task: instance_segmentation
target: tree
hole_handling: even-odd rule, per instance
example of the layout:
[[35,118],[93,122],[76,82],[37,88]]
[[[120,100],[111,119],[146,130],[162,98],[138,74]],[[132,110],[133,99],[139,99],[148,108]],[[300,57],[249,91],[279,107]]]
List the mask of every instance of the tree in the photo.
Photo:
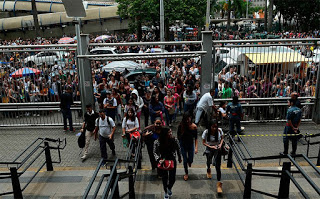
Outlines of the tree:
[[[139,41],[141,38],[141,24],[159,25],[160,15],[160,0],[116,0],[118,3],[118,13],[121,18],[129,18],[130,22],[129,27],[130,27],[129,31],[133,32],[137,32],[137,36]],[[169,25],[177,20],[182,20],[189,25],[196,25],[200,26],[204,25],[205,19],[206,4],[206,0],[164,0],[165,25],[166,35],[166,39],[168,39]]]
[[312,30],[319,29],[320,23],[320,0],[303,0],[305,1],[288,0],[284,1],[280,0],[274,0],[274,4],[276,7],[276,11],[280,12],[285,22],[289,22],[293,21],[297,23],[296,24],[295,28],[299,31],[308,31]]

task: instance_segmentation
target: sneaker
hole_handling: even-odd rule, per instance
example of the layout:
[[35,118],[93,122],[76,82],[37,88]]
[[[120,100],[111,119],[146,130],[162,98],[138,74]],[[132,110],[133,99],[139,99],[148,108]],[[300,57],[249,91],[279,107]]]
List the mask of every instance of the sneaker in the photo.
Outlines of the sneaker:
[[116,154],[115,150],[112,150],[112,155],[115,156]]
[[168,188],[167,190],[168,192],[168,196],[171,197],[172,195],[172,190]]
[[282,156],[285,156],[289,153],[282,152],[278,153]]
[[37,114],[37,117],[40,117],[40,114]]
[[169,199],[169,195],[166,193],[165,192],[164,199]]
[[84,161],[86,159],[88,158],[86,157],[88,156],[84,155],[80,158]]

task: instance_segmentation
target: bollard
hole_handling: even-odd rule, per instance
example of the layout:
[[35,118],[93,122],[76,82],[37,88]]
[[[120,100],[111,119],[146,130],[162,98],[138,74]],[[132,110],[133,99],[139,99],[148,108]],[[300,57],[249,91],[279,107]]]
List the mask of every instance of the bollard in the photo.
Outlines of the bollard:
[[13,190],[14,198],[17,199],[21,199],[23,198],[22,193],[22,191],[20,185],[19,178],[17,172],[17,168],[15,167],[10,167],[11,177],[12,186]]
[[134,185],[133,174],[133,170],[132,166],[130,166],[128,167],[129,171],[129,176],[130,174],[129,179],[129,198],[131,199],[135,199],[135,194]]
[[45,151],[46,163],[47,171],[53,171],[53,168],[51,154],[49,144],[48,142],[44,142],[45,147]]
[[231,147],[230,146],[228,155],[227,166],[228,168],[232,168],[232,159],[233,153],[232,155],[233,152]]
[[320,166],[320,146],[319,144],[319,149],[317,161],[317,166]]
[[283,164],[281,176],[280,185],[279,189],[278,198],[289,198],[290,182],[290,177],[287,175],[286,170],[290,172],[291,168],[291,162],[284,162]]
[[245,182],[244,193],[243,197],[244,199],[251,198],[251,194],[252,182],[252,163],[249,163],[247,167],[246,177]]

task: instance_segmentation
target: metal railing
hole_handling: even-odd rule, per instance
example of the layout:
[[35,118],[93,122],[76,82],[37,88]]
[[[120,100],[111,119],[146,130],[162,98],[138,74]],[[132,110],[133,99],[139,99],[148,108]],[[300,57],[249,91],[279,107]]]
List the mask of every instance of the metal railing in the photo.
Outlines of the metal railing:
[[[319,166],[320,166],[320,141],[311,142],[311,138],[313,138],[320,137],[320,133],[317,134],[315,134],[309,135],[311,134],[306,134],[304,137],[307,142],[307,152],[306,157],[310,159],[315,159],[316,157],[317,161],[316,165]],[[312,145],[318,145],[319,147],[319,149],[318,156],[311,156],[310,158],[309,154],[310,150],[310,146],[314,146]]]
[[[297,173],[302,175],[303,177],[320,196],[320,188],[316,184],[310,177],[295,160],[294,158],[303,158],[315,171],[318,176],[320,176],[320,171],[308,158],[308,157],[303,154],[299,154],[294,156],[288,155],[267,156],[259,157],[251,157],[250,153],[241,139],[241,138],[238,134],[239,141],[242,145],[245,150],[244,152],[235,140],[233,136],[229,134],[228,136],[229,142],[228,144],[230,148],[228,156],[228,160],[227,165],[230,169],[234,165],[237,173],[241,181],[244,186],[244,193],[243,198],[251,198],[251,191],[271,197],[276,198],[289,198],[290,188],[290,180],[292,181],[304,198],[310,198],[305,191],[293,176],[292,174]],[[253,189],[252,186],[252,175],[280,178],[279,190],[278,195],[259,190]],[[283,164],[282,171],[277,170],[259,169],[253,168],[255,161],[266,160],[281,159],[286,158],[291,162],[284,162]],[[291,163],[297,168],[297,171],[291,171]],[[237,166],[237,162],[240,167],[238,170]],[[236,161],[233,160],[233,155],[236,159]]]
[[[100,160],[96,169],[86,189],[82,198],[84,199],[88,198],[91,190],[99,172],[102,166],[107,163],[107,164],[111,163],[110,169],[110,173],[106,174],[102,174],[98,183],[95,188],[94,192],[91,198],[97,198],[100,189],[104,181],[107,179],[106,185],[100,198],[106,198],[110,199],[117,198],[122,198],[128,196],[134,199],[135,195],[134,186],[138,169],[141,168],[141,148],[142,146],[141,137],[139,137],[138,140],[131,139],[127,150],[125,159],[116,158],[115,160],[110,160],[102,159]],[[129,182],[129,190],[125,193],[120,196],[118,183],[122,180],[128,178]],[[116,168],[122,165],[120,164],[125,164],[125,171],[118,172]],[[134,160],[131,159],[131,155],[134,150]]]
[[[4,172],[0,173],[0,179],[6,179],[11,178],[13,191],[8,192],[0,193],[0,196],[5,195],[13,194],[15,198],[23,198],[22,192],[23,192],[35,177],[46,164],[47,171],[53,171],[53,163],[61,163],[61,157],[60,150],[64,149],[66,145],[66,139],[62,140],[58,139],[44,138],[38,138],[32,143],[12,161],[8,162],[0,162],[0,165],[7,165],[8,169],[10,166],[10,172]],[[30,178],[25,185],[21,188],[19,179],[31,166],[36,160],[38,160],[43,153],[45,153],[45,160],[40,166],[35,173]],[[51,154],[51,149],[57,150],[58,154],[58,161],[52,161]],[[49,143],[56,143],[56,146],[50,146]],[[21,161],[17,161],[24,156],[26,156]],[[29,153],[27,153],[28,150],[33,150]],[[23,171],[19,171],[20,168]],[[22,169],[23,165],[25,167]]]
[[[60,106],[60,102],[36,102],[34,103],[0,103],[0,127],[21,126],[59,126],[63,125],[63,117],[60,111],[61,110]],[[81,102],[77,100],[71,108],[73,124],[77,126],[82,124],[83,120],[82,117]]]

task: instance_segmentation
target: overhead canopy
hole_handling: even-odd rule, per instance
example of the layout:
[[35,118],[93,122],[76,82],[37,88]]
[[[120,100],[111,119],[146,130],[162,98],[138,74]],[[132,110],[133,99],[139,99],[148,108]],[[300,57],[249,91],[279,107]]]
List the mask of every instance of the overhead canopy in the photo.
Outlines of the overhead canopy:
[[291,63],[308,62],[308,58],[296,52],[285,52],[283,53],[277,52],[273,53],[246,53],[245,55],[255,64],[259,65],[259,64],[278,63]]

